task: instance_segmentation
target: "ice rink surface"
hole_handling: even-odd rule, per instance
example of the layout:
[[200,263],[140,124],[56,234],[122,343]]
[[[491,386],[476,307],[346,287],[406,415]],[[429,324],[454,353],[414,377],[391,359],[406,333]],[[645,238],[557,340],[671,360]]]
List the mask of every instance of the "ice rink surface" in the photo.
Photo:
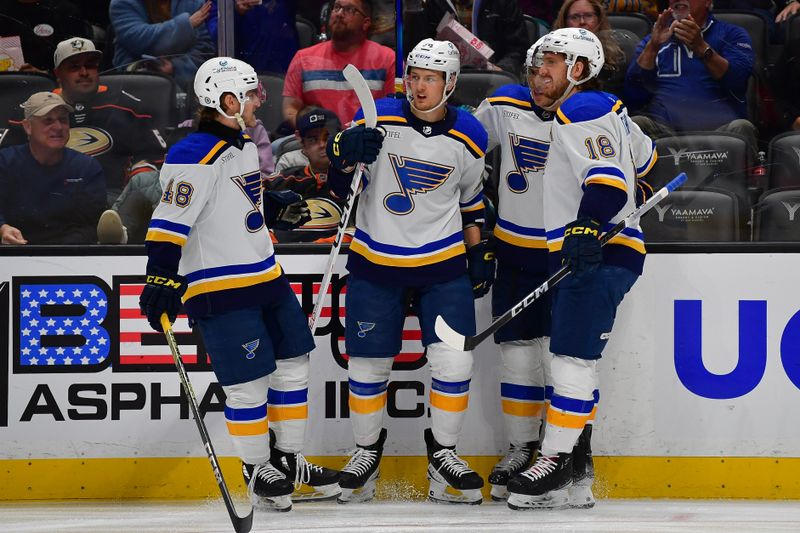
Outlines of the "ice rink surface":
[[[714,500],[601,500],[594,509],[580,510],[515,512],[508,509],[504,503],[487,503],[475,507],[433,504],[426,502],[397,502],[379,501],[345,506],[330,502],[296,504],[290,513],[276,513],[256,510],[253,531],[312,532],[501,532],[727,532],[800,532],[800,502],[790,501]],[[222,501],[192,502],[129,502],[105,502],[93,501],[0,503],[0,531],[7,533],[47,532],[114,533],[220,533],[233,531]]]

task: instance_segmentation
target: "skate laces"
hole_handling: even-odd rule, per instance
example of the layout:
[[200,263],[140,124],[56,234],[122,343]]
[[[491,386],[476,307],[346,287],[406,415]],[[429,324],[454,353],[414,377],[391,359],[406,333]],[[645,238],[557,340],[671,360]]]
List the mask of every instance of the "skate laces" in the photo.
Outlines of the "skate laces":
[[523,467],[530,460],[531,450],[525,446],[512,444],[508,452],[496,466],[495,470],[515,471]]
[[295,460],[296,464],[294,485],[295,489],[299,489],[304,484],[310,483],[312,470],[317,470],[321,472],[321,467],[308,462],[302,454],[298,452],[299,453],[295,453]]
[[255,464],[248,484],[248,493],[252,495],[256,479],[258,478],[268,483],[283,479],[286,477],[270,463]]
[[473,471],[468,467],[467,463],[458,456],[452,448],[443,448],[433,453],[433,458],[437,459],[442,462],[439,469],[444,468],[458,476],[460,476],[471,473]]
[[358,447],[354,452],[351,458],[342,470],[342,472],[350,473],[359,476],[366,474],[377,455],[377,451]]
[[542,478],[556,470],[558,456],[539,456],[539,457],[533,466],[521,474],[523,476],[533,481]]

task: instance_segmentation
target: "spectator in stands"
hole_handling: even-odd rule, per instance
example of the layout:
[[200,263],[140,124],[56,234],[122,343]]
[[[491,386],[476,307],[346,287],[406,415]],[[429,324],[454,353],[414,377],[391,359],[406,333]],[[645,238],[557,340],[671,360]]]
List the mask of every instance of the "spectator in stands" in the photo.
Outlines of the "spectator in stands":
[[[429,26],[429,37],[436,37],[436,29],[445,14],[450,13],[463,25],[494,50],[494,54],[491,59],[490,68],[497,68],[519,76],[527,49],[530,45],[520,9],[517,0],[483,0],[477,3],[470,0],[426,0],[425,10]],[[479,6],[478,10],[473,9],[475,4]],[[409,50],[415,43],[410,43]]]
[[341,124],[338,118],[332,111],[316,107],[307,107],[298,114],[296,136],[300,139],[302,156],[305,161],[269,176],[263,182],[265,191],[276,191],[289,190],[299,193],[308,205],[312,218],[303,225],[290,231],[275,230],[274,234],[278,242],[310,242],[330,237],[336,234],[342,210],[343,199],[337,197],[330,191],[327,181],[327,174],[330,162],[326,152],[327,139],[341,130]]
[[332,7],[328,29],[331,40],[299,50],[291,62],[285,78],[283,93],[283,116],[293,130],[298,112],[306,106],[313,105],[329,109],[335,112],[343,124],[349,123],[359,106],[355,94],[345,82],[341,71],[349,62],[359,68],[369,85],[374,98],[378,98],[394,93],[395,54],[393,50],[367,39],[371,28],[372,0],[336,0]]
[[518,0],[519,7],[522,13],[539,19],[549,25],[551,24],[554,19],[556,14],[559,10],[560,0]]
[[[70,117],[70,147],[97,159],[103,168],[106,177],[109,205],[113,203],[129,179],[129,170],[133,164],[144,160],[155,166],[160,165],[166,146],[162,136],[152,123],[152,117],[137,111],[140,100],[164,96],[133,94],[129,91],[113,90],[99,83],[99,66],[102,54],[89,39],[71,38],[59,43],[54,56],[54,73],[60,87],[54,91],[76,110]],[[26,141],[21,120],[13,119],[9,123],[9,140],[3,144],[18,144]]]
[[106,201],[105,180],[101,166],[90,157],[65,147],[69,138],[69,113],[74,110],[59,96],[50,92],[40,92],[34,94],[22,104],[24,111],[23,127],[28,137],[28,143],[0,150],[0,241],[4,244],[88,244],[96,242],[95,227]]
[[779,5],[782,3],[785,4],[783,8],[777,13],[775,20],[776,23],[783,23],[788,21],[794,14],[800,13],[800,1],[796,0],[785,0],[782,2],[780,0],[776,3]]
[[778,101],[782,120],[780,126],[787,130],[800,131],[800,74],[800,36],[787,40],[774,70],[773,84]]
[[192,85],[197,68],[207,59],[215,54],[215,47],[210,38],[205,23],[210,14],[211,4],[210,0],[111,0],[109,11],[115,34],[115,50],[113,62],[115,67],[122,68],[144,59],[154,70],[173,77],[180,87],[188,92]]
[[17,66],[15,70],[49,72],[53,67],[53,56],[57,43],[69,37],[91,37],[92,26],[83,19],[81,11],[76,4],[68,0],[6,0],[0,10],[0,35],[5,37],[16,36],[20,37],[25,63]]
[[[261,0],[234,0],[235,18],[234,22],[235,42],[235,57],[249,63],[258,73],[285,73],[291,60],[298,49],[298,36],[295,24],[296,12],[295,2],[288,0],[276,0],[266,3]],[[207,27],[213,43],[217,41],[217,12],[218,0],[212,0],[210,16],[207,22]]]
[[748,80],[753,70],[754,56],[751,40],[744,29],[717,19],[709,12],[712,0],[670,0],[670,6],[659,15],[651,33],[641,41],[627,73],[625,101],[634,116],[639,110],[642,114],[632,118],[651,137],[669,136],[681,131],[715,130],[735,133],[743,136],[755,151],[757,147],[757,131],[754,125],[746,119],[746,97]]
[[553,29],[557,29],[570,27],[586,29],[596,35],[602,44],[605,58],[600,78],[604,81],[604,88],[615,94],[623,92],[625,73],[621,67],[626,64],[626,56],[616,41],[606,13],[600,0],[566,0],[559,11],[553,24]]

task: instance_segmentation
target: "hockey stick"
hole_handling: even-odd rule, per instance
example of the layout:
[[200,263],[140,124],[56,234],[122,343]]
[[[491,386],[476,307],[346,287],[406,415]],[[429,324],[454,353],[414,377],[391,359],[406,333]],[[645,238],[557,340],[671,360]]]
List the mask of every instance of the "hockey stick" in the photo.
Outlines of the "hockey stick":
[[[315,326],[324,302],[327,290],[332,277],[334,265],[342,245],[346,229],[358,192],[364,167],[364,163],[359,163],[353,178],[340,219],[338,232],[329,255],[324,274],[313,310],[309,320],[309,327],[313,335],[315,331]],[[344,76],[355,92],[363,112],[366,126],[373,129],[377,123],[377,113],[374,101],[368,85],[359,71],[354,65],[348,64],[343,70]]]
[[[441,316],[437,316],[435,323],[435,331],[438,337],[445,343],[455,349],[465,351],[471,350],[511,320],[569,274],[571,270],[568,266],[564,266],[510,309],[494,320],[485,330],[478,333],[474,336],[465,336],[452,329]],[[686,181],[688,176],[683,172],[659,190],[648,200],[624,219],[600,237],[601,247],[624,229],[637,223],[639,218]]]
[[200,434],[215,477],[233,526],[236,533],[248,533],[252,527],[254,508],[251,506],[248,516],[240,517],[237,513],[223,476],[220,466],[206,427],[201,417],[195,395],[187,373],[183,364],[167,313],[162,313],[160,321],[167,339],[171,353]]

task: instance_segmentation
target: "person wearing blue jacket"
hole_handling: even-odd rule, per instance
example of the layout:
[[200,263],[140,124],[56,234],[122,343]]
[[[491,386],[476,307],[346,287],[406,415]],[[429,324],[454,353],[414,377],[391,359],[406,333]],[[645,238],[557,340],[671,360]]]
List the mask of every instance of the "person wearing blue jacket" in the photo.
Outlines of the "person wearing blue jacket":
[[737,133],[744,136],[754,149],[756,145],[757,129],[747,118],[747,85],[754,66],[754,53],[749,35],[743,28],[717,19],[710,12],[711,0],[670,0],[669,7],[660,14],[651,33],[638,45],[635,57],[628,70],[626,79],[625,102],[632,110],[633,118],[646,134],[657,137],[672,135],[676,132],[716,130]]
[[201,0],[161,0],[157,2],[147,2],[143,0],[111,0],[109,12],[115,34],[115,47],[113,65],[120,68],[141,60],[158,58],[157,70],[173,77],[180,87],[185,90],[191,87],[197,68],[207,59],[215,54],[215,49],[205,25],[211,10],[211,2]]

